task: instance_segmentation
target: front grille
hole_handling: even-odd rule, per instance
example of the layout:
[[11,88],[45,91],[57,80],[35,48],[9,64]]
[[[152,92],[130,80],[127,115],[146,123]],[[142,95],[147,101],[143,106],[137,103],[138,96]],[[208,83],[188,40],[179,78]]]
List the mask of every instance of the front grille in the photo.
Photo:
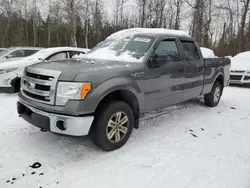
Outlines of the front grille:
[[[42,91],[50,91],[51,86],[48,86],[37,84],[35,85],[35,89]],[[23,81],[25,86],[26,85],[28,84],[28,81],[25,80]]]
[[57,71],[48,70],[42,69],[38,69],[27,67],[22,78],[21,89],[22,94],[31,99],[44,103],[51,104],[53,105],[55,100],[55,96],[56,84],[61,72]]
[[46,97],[38,95],[28,92],[24,90],[23,92],[28,96],[35,99],[49,102],[51,100],[47,99],[46,98]]
[[32,73],[26,72],[26,74],[29,78],[30,77],[37,79],[46,80],[48,80],[55,78],[52,76],[40,75]]
[[241,80],[242,78],[242,76],[240,75],[230,75],[230,80]]

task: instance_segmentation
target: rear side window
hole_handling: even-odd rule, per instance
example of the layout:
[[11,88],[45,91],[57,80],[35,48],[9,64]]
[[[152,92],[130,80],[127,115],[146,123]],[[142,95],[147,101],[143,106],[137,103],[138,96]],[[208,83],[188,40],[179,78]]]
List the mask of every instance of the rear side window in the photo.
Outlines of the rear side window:
[[184,50],[185,56],[186,56],[188,60],[198,60],[200,59],[198,51],[196,46],[194,42],[188,41],[183,41],[181,42]]
[[70,51],[70,58],[74,57],[75,55],[86,54],[84,52],[80,51]]
[[24,50],[24,53],[25,57],[29,56],[37,52],[39,50]]
[[67,59],[67,53],[65,52],[61,52],[56,54],[55,54],[49,57],[48,60],[52,61],[63,60]]
[[167,57],[169,61],[180,61],[179,53],[175,41],[164,40],[166,41],[162,41],[158,46],[155,51],[155,55],[160,56],[158,57],[165,56]]

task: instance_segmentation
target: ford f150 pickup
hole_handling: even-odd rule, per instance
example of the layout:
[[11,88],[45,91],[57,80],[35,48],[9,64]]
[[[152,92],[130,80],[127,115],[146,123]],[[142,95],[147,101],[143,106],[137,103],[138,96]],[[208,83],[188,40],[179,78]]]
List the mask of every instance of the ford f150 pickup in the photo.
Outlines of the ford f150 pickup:
[[21,89],[17,106],[17,110],[20,116],[29,123],[54,133],[75,136],[91,135],[94,143],[103,150],[110,151],[120,148],[126,143],[130,136],[133,128],[139,128],[139,119],[141,115],[151,111],[156,110],[204,95],[205,104],[209,107],[214,107],[218,105],[225,86],[229,85],[230,60],[226,58],[212,58],[204,59],[197,43],[188,35],[184,32],[164,29],[148,29],[134,28],[115,33],[92,49],[89,53],[76,60],[69,60],[49,62],[44,62],[27,67],[21,80]]

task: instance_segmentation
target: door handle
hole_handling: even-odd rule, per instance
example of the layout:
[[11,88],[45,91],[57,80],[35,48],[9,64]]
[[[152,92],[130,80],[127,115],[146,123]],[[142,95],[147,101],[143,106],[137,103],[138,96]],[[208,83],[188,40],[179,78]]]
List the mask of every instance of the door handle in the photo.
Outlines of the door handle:
[[180,75],[182,73],[184,73],[184,68],[180,69],[179,70]]

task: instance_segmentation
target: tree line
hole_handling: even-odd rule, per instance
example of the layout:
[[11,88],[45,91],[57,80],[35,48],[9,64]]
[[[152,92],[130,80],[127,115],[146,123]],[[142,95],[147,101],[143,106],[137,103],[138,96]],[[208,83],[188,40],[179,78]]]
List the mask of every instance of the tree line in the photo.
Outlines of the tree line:
[[[214,49],[217,56],[234,55],[240,52],[250,50],[250,0],[151,0],[134,0],[132,3],[128,0],[114,0],[108,4],[102,0],[4,0],[0,0],[0,47],[21,46],[39,46],[43,47],[66,46],[74,46],[91,48],[111,34],[122,29],[137,27],[178,29],[186,30],[202,46]],[[112,14],[107,12],[111,10]]]

